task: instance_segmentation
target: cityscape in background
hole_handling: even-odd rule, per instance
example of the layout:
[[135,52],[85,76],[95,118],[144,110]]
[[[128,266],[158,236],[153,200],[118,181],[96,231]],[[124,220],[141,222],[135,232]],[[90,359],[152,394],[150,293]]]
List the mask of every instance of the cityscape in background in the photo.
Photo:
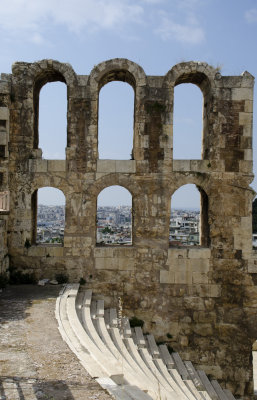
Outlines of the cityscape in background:
[[[97,236],[96,241],[98,245],[132,245],[132,215],[130,206],[99,206],[97,210]],[[199,210],[177,209],[171,211],[169,231],[169,242],[171,246],[194,246],[199,245],[199,226],[200,214]],[[38,204],[37,227],[37,243],[62,244],[64,239],[65,217],[65,205],[53,206]]]

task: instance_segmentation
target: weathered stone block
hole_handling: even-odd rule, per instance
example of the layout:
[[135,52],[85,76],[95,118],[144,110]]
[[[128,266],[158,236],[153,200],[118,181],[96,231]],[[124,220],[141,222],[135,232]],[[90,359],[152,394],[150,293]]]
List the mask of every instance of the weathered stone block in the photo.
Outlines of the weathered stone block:
[[64,160],[48,160],[47,163],[48,168],[48,172],[65,172],[66,168],[66,161]]
[[115,160],[97,160],[97,173],[114,173],[116,168],[116,164]]
[[49,247],[51,246],[47,247],[47,251],[46,249],[48,255],[52,257],[63,257],[64,253],[64,250],[62,246],[58,246],[52,247],[53,246]]
[[136,171],[136,162],[133,160],[121,160],[115,162],[115,172],[118,173],[135,173]]
[[118,268],[119,270],[128,271],[134,270],[135,266],[134,264],[134,260],[133,259],[125,258],[118,258]]
[[200,247],[196,248],[189,248],[188,251],[188,258],[192,259],[196,258],[197,259],[209,259],[211,256],[211,252],[210,248],[203,248]]
[[251,100],[245,100],[245,107],[244,111],[247,113],[252,113],[253,109],[253,101]]
[[40,173],[42,172],[46,173],[47,171],[47,160],[34,159],[30,159],[32,160],[29,160],[29,168],[31,172],[36,172]]
[[232,94],[232,99],[233,101],[248,100],[253,101],[253,92],[251,87],[247,88],[232,88],[231,92]]
[[95,258],[113,258],[114,247],[96,247],[94,250],[94,254]]
[[97,269],[101,269],[106,270],[104,269],[111,270],[118,270],[119,268],[119,259],[111,258],[96,258],[95,261],[95,268]]
[[9,111],[8,107],[0,107],[0,120],[9,120]]
[[188,249],[186,248],[180,247],[182,248],[169,248],[168,251],[168,258],[169,260],[177,258],[187,258],[188,253]]
[[192,272],[190,271],[175,271],[174,283],[179,284],[192,284]]
[[192,280],[193,284],[199,284],[208,283],[208,275],[206,273],[194,272],[193,271],[193,275],[192,273],[193,278]]
[[0,131],[0,145],[7,145],[7,133],[2,131]]
[[190,160],[173,160],[173,171],[190,171]]
[[42,245],[43,246],[32,246],[29,248],[28,249],[28,256],[35,257],[35,256],[38,257],[42,257],[46,256],[47,253],[45,252],[47,251],[46,247]]

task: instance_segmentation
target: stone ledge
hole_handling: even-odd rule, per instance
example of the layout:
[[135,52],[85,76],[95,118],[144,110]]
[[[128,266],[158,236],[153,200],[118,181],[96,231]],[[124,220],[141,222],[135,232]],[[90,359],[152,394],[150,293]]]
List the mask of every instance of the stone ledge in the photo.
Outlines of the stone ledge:
[[104,174],[113,173],[135,173],[136,171],[136,161],[134,160],[98,160],[97,163],[97,173],[106,173]]
[[53,257],[63,257],[64,253],[64,247],[60,245],[51,245],[53,246],[46,244],[47,245],[41,244],[39,245],[32,245],[28,250],[28,256],[37,257],[48,257],[46,256]]
[[34,159],[30,159],[29,162],[29,168],[30,172],[44,173],[47,172],[51,173],[52,172],[65,172],[66,170],[66,160],[52,160]]
[[95,247],[94,252],[94,257],[97,258],[104,258],[123,257],[133,257],[134,255],[135,248],[132,246],[121,246],[123,247],[117,246],[104,247],[98,246],[100,247]]
[[168,248],[168,258],[171,259],[177,258],[198,259],[209,259],[211,256],[211,252],[210,248],[204,247],[176,247],[172,248]]
[[223,171],[225,170],[224,161],[222,160],[202,160],[198,159],[200,160],[173,160],[173,172],[202,172],[204,173],[214,171]]
[[95,268],[98,270],[116,270],[129,271],[134,269],[134,265],[135,263],[133,258],[121,257],[118,257],[114,258],[96,258],[95,261]]

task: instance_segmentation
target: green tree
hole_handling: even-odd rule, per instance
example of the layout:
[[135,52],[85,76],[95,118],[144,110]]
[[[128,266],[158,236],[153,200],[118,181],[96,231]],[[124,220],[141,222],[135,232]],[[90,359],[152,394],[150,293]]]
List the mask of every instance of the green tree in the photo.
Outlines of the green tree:
[[109,227],[105,227],[104,229],[103,227],[102,233],[108,233],[112,234],[113,233],[111,229]]

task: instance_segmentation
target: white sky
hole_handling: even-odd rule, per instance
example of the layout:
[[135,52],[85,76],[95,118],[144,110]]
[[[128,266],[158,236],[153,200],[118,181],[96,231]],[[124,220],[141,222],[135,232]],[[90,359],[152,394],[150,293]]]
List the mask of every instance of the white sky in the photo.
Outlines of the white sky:
[[[88,75],[95,65],[110,58],[121,57],[127,58],[141,65],[148,75],[164,75],[173,65],[182,61],[205,61],[215,67],[222,66],[222,75],[239,75],[246,70],[257,77],[257,2],[252,0],[72,0],[10,0],[1,4],[0,44],[1,48],[1,72],[10,73],[12,63],[16,61],[32,62],[45,58],[50,58],[71,64],[76,73]],[[199,133],[201,129],[201,122],[198,118],[201,107],[201,94],[198,88],[193,87],[192,92],[183,93],[185,84],[176,88],[174,126],[174,136],[175,158],[199,158]],[[122,84],[117,85],[124,103],[119,112],[119,126],[114,126],[110,107],[117,96],[117,92],[112,92],[111,84],[102,89],[100,104],[102,110],[99,123],[105,128],[100,137],[100,144],[110,153],[101,157],[112,158],[112,152],[117,149],[119,158],[123,157],[118,139],[125,143],[126,159],[131,151],[131,110],[133,106],[133,94],[130,87],[122,88]],[[47,110],[52,110],[53,115],[66,115],[66,87],[61,84],[49,84],[42,88],[40,106],[40,143],[45,157],[62,158],[66,141],[66,129],[65,122],[59,125]],[[256,135],[255,116],[254,121],[254,161],[256,158]],[[109,107],[104,112],[104,97],[108,98],[107,102]],[[195,203],[193,195],[189,194],[190,203]],[[252,185],[257,192],[257,180]],[[44,202],[54,203],[51,199],[46,198]],[[179,206],[182,202],[182,197],[177,200]],[[257,114],[255,98],[254,113]],[[253,168],[256,175],[256,161]],[[198,89],[199,96],[195,94]],[[108,150],[108,144],[112,144]]]

